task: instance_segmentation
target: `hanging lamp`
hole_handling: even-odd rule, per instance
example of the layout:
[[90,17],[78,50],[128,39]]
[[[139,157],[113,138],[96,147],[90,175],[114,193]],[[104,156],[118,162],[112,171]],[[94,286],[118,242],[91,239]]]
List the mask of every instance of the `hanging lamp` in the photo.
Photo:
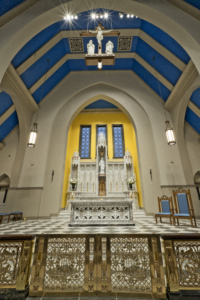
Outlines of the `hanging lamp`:
[[[33,126],[30,132],[29,139],[27,146],[31,148],[34,148],[35,146],[37,135],[37,124],[38,126],[37,122],[38,114],[37,112],[36,122],[32,124],[34,125]],[[40,101],[41,101],[43,94],[45,82],[46,82],[47,74],[49,66],[49,59],[47,59],[48,64],[47,66],[47,70],[45,76],[44,83],[43,81],[43,86],[41,94]]]
[[[169,145],[171,146],[176,144],[175,136],[174,133],[173,128],[171,128],[169,120],[167,120],[167,117],[166,112],[164,107],[164,103],[163,106],[163,107],[166,119],[165,123],[166,125],[165,131],[168,144]],[[160,85],[157,74],[155,66],[155,57],[153,57],[153,63],[156,76],[157,81],[160,94],[161,99],[164,101],[162,95]]]

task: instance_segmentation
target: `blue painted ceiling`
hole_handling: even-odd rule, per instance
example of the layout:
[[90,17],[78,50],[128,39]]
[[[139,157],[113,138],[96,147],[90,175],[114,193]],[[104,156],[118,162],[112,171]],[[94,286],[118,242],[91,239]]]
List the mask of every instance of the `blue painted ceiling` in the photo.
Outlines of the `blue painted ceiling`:
[[198,9],[200,9],[200,0],[182,0],[184,1]]
[[111,109],[116,108],[114,109],[118,108],[118,107],[107,101],[101,99],[99,100],[98,100],[85,107],[84,109]]
[[21,3],[27,0],[0,0],[0,16],[4,14],[12,9]]
[[[89,17],[91,12],[87,11],[78,15],[78,19],[74,20],[70,23],[63,20],[53,24],[42,31],[30,40],[17,54],[13,59],[12,63],[17,72],[20,67],[33,55],[35,55],[35,61],[19,75],[28,89],[34,86],[35,83],[50,69],[66,55],[71,53],[69,42],[68,38],[63,38],[59,41],[42,56],[38,59],[35,53],[44,46],[60,32],[81,30],[85,31],[89,29],[94,31],[94,27],[98,24],[99,20],[91,20]],[[103,26],[107,29],[139,29],[169,51],[182,62],[186,66],[190,58],[183,48],[171,37],[163,31],[155,26],[139,18],[127,18],[125,15],[123,19],[119,18],[119,12],[113,11],[108,11],[110,16],[108,20],[101,20]],[[154,66],[152,57],[155,57],[155,67],[157,72],[161,75],[173,86],[175,86],[183,71],[178,68],[176,64],[166,58],[160,50],[146,42],[142,37],[137,36],[133,36],[130,51],[124,53],[135,53],[153,68]],[[71,72],[78,71],[97,70],[97,66],[85,66],[85,59],[69,59],[48,78],[44,84],[31,93],[37,104],[66,76]],[[131,70],[137,74],[145,83],[159,95],[160,94],[155,73],[151,73],[134,58],[126,57],[128,58],[116,58],[114,66],[103,66],[103,70]],[[120,53],[117,49],[118,43],[118,37],[104,37],[102,44],[103,53],[105,50],[105,44],[110,40],[114,43],[114,53]],[[160,82],[162,97],[166,102],[171,92],[167,86]],[[83,37],[83,41],[84,51],[81,53],[86,53],[87,44],[92,38],[97,53],[97,42],[96,37]],[[190,116],[187,121],[196,129]],[[200,119],[196,114],[195,116],[200,124]],[[95,11],[100,13],[104,11],[99,9]],[[13,117],[13,125],[17,119]],[[0,104],[2,97],[1,92],[0,97]],[[49,59],[49,64],[46,60]]]

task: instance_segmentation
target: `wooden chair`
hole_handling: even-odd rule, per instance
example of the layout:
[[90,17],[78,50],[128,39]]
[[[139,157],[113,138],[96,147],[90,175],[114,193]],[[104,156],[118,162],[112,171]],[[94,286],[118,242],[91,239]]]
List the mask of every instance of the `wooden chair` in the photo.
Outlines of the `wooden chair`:
[[170,218],[170,223],[172,226],[173,210],[174,210],[173,207],[172,197],[168,197],[164,195],[160,199],[158,196],[158,199],[159,213],[157,213],[155,214],[156,224],[157,222],[157,217],[160,217],[160,221],[162,224],[162,217],[165,217]]
[[22,217],[21,218],[22,221],[23,213],[24,212],[13,212],[9,214],[11,215],[9,216],[13,215],[15,220],[17,221],[18,220],[18,216]]
[[0,224],[4,223],[3,222],[3,217],[6,216],[8,217],[8,219],[7,223],[9,223],[10,218],[10,214],[8,213],[0,213],[0,220],[1,220]]
[[173,223],[175,226],[175,219],[177,219],[178,226],[179,224],[179,219],[187,219],[191,220],[191,225],[193,228],[193,218],[194,220],[195,225],[197,228],[196,221],[193,206],[191,197],[190,190],[186,190],[179,188],[179,189],[175,191],[173,190],[175,212],[173,216]]

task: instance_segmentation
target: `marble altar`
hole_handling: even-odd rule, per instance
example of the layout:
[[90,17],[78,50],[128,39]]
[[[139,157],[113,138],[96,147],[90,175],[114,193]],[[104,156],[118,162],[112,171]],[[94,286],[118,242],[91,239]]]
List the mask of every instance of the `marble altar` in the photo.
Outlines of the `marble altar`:
[[[67,205],[66,209],[70,211],[71,219],[69,226],[75,226],[93,224],[118,225],[125,224],[134,225],[132,217],[132,208],[134,202],[134,207],[138,207],[138,195],[136,182],[131,186],[127,184],[127,179],[132,177],[136,180],[134,172],[134,167],[132,157],[130,151],[126,151],[124,158],[118,159],[108,159],[107,154],[107,146],[105,137],[103,133],[100,133],[98,137],[96,153],[97,153],[96,159],[86,160],[80,158],[79,154],[76,149],[71,160],[71,168],[67,196]],[[75,190],[72,190],[70,183],[71,178],[77,179],[77,184]]]

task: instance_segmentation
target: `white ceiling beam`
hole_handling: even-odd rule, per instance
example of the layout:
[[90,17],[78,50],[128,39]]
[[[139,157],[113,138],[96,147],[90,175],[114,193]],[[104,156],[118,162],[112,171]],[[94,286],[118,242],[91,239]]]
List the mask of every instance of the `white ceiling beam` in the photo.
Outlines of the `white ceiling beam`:
[[[186,2],[182,0],[166,0],[178,8],[184,11],[185,12],[198,20],[200,20],[200,10]],[[199,0],[195,0],[197,1]]]
[[164,106],[165,106],[165,109],[169,111],[172,111],[173,109],[182,98],[184,94],[195,80],[199,75],[199,74],[195,66],[192,61],[191,59],[183,72],[175,86],[167,100]]
[[2,125],[9,116],[10,118],[10,115],[15,111],[15,107],[13,104],[9,109],[5,110],[7,111],[3,113],[0,117],[0,125]]
[[[139,36],[141,39],[158,52],[178,68],[182,71],[183,71],[186,65],[186,64],[175,55],[150,36],[140,29],[117,29],[115,30],[120,31],[120,35],[121,37],[132,36]],[[23,73],[34,63],[46,53],[61,40],[64,38],[80,37],[81,30],[77,31],[61,31],[32,55],[16,69],[17,73],[20,75]],[[95,36],[95,34],[91,34],[91,36]]]
[[25,102],[33,113],[37,112],[39,108],[37,104],[23,82],[20,77],[17,73],[15,69],[11,63],[10,64],[5,74],[5,76],[16,91],[20,96],[21,100]]
[[[46,80],[56,72],[67,60],[74,59],[84,59],[85,57],[85,53],[78,53],[76,54],[67,54],[61,59],[45,74],[29,89],[30,94],[33,94],[44,82],[46,77]],[[145,68],[155,77],[155,72],[154,68],[143,59],[136,53],[130,52],[125,52],[121,53],[115,53],[115,55],[116,59],[121,58],[132,58],[136,60]],[[157,73],[157,74],[159,81],[163,84],[171,91],[173,90],[174,86],[162,75],[158,72]]]
[[200,110],[190,99],[188,106],[200,119]]

